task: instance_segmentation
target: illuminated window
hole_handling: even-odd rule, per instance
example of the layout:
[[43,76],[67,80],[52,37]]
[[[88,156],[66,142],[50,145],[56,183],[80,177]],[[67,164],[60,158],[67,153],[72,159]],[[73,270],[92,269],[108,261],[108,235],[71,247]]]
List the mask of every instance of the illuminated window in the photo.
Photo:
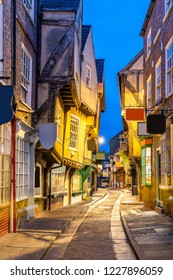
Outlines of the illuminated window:
[[22,90],[22,100],[30,106],[31,106],[31,93],[32,71],[32,59],[29,53],[26,48],[22,45],[22,80],[21,84]]
[[167,185],[167,174],[171,174],[171,154],[170,137],[170,126],[167,126],[166,132],[165,134],[161,136],[161,184],[163,185]]
[[142,148],[142,157],[141,161],[142,167],[142,184],[145,185],[151,185],[151,146],[146,146]]
[[90,87],[91,85],[91,69],[87,64],[86,73],[86,85]]
[[156,86],[155,99],[156,103],[161,97],[161,60],[160,58],[156,65],[155,70],[155,78]]
[[28,186],[29,174],[29,142],[21,138],[17,137],[17,150],[16,157],[17,155],[16,164],[16,196],[17,200],[20,200],[27,197],[28,195],[28,190],[29,184]]
[[173,37],[172,37],[168,44],[166,48],[166,97],[167,97],[172,94],[173,94]]
[[150,108],[152,105],[152,92],[151,91],[152,87],[151,78],[151,74],[147,81],[147,108]]
[[3,205],[9,202],[10,200],[10,196],[11,178],[11,154],[10,156],[11,150],[11,125],[9,124],[5,124],[0,126],[0,205]]
[[78,145],[78,141],[79,129],[80,119],[77,117],[73,115],[71,115],[70,130],[70,142],[69,147],[72,148],[77,149]]

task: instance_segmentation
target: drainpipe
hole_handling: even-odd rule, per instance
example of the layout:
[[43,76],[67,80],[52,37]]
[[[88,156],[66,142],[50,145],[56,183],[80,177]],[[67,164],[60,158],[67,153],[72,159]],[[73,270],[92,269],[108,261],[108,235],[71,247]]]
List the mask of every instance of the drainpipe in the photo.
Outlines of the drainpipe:
[[[12,121],[12,177],[13,175],[12,182],[12,202],[13,220],[13,225],[12,232],[16,232],[16,118],[14,114]],[[16,0],[13,0],[13,33],[12,37],[13,45],[13,55],[12,76],[12,83],[15,88],[16,82]]]

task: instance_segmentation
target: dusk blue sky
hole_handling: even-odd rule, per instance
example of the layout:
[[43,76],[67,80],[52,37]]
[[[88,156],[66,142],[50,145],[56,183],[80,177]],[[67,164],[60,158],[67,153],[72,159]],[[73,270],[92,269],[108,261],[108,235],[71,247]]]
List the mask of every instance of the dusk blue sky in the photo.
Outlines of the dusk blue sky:
[[102,145],[101,150],[109,151],[109,140],[119,132],[122,130],[122,125],[118,86],[117,79],[117,73],[127,65],[137,54],[143,47],[143,38],[139,35],[151,0],[126,0],[122,1],[114,0],[84,0],[84,24],[92,25],[93,38],[96,58],[105,58],[105,83],[106,105],[106,109],[104,113],[101,114],[100,135],[105,138],[105,144]]

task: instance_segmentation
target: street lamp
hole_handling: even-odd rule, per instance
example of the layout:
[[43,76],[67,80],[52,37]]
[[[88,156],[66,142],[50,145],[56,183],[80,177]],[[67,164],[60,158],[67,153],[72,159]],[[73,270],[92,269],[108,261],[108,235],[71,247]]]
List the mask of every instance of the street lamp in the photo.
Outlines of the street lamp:
[[100,146],[101,145],[105,143],[105,138],[103,136],[99,136],[98,138],[98,142]]

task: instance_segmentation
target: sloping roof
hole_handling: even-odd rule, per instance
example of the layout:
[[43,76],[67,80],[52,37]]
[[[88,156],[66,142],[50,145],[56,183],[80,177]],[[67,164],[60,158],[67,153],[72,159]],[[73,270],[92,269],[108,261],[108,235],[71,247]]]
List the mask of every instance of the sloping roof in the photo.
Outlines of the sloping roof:
[[51,10],[77,10],[79,6],[80,0],[41,0],[41,10],[48,10],[46,9]]
[[118,74],[122,74],[120,73],[126,71],[124,70],[129,70],[136,62],[143,54],[143,49],[128,63],[122,70],[121,69],[118,73]]
[[151,16],[154,8],[154,6],[157,0],[151,0],[147,13],[140,33],[140,36],[144,36],[145,32],[149,22]]
[[83,52],[88,36],[91,29],[91,25],[83,25],[82,28],[82,50]]
[[100,83],[102,83],[104,79],[104,59],[96,59],[96,66],[98,81]]

